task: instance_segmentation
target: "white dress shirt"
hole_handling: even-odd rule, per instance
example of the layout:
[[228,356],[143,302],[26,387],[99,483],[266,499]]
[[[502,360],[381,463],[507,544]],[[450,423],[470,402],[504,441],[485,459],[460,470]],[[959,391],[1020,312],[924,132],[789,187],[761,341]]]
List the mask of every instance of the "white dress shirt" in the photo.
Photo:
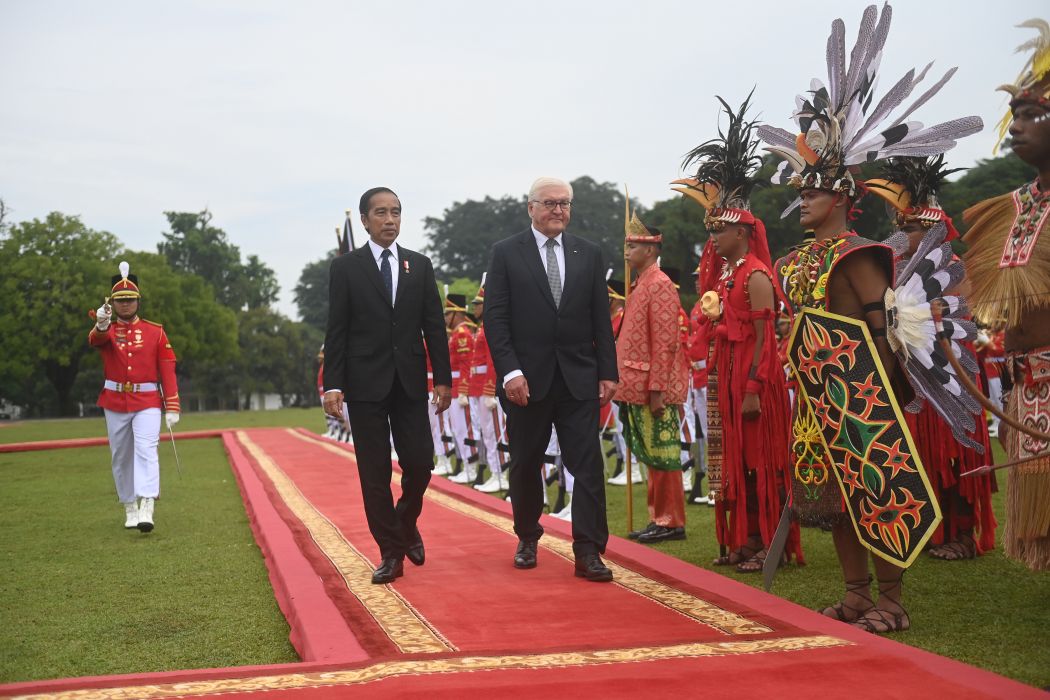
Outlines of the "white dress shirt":
[[[390,301],[392,306],[396,299],[399,277],[399,269],[398,249],[396,244],[391,244],[389,249],[392,254],[389,261],[391,266],[392,280],[392,298]],[[372,253],[376,263],[382,276],[382,252],[387,249],[382,247],[369,238],[368,245]]]

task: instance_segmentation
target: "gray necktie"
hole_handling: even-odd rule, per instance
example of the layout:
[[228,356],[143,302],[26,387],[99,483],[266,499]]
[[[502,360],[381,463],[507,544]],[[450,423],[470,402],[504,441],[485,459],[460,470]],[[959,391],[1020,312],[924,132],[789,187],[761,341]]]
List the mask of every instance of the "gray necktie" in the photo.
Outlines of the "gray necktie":
[[554,238],[550,238],[545,242],[546,252],[546,267],[548,280],[550,287],[556,306],[560,305],[560,301],[562,290],[562,286],[558,261],[555,250],[558,243]]

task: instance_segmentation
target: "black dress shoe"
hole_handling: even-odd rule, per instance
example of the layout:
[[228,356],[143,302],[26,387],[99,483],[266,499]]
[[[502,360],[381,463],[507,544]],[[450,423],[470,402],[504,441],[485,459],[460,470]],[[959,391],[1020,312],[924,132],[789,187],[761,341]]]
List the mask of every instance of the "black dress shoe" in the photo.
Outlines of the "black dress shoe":
[[650,543],[663,541],[680,540],[686,539],[686,535],[684,527],[671,528],[660,526],[657,527],[639,536],[637,540],[641,543]]
[[514,558],[514,568],[527,569],[535,568],[537,564],[537,540],[520,540]]
[[372,584],[385,584],[393,582],[397,578],[403,576],[403,560],[399,558],[391,558],[387,559],[383,559],[380,565],[373,573],[371,580]]
[[599,555],[596,553],[583,555],[575,560],[574,576],[585,578],[590,581],[599,582],[609,582],[613,580],[613,575],[611,570],[605,566]]
[[422,566],[425,562],[425,551],[422,539],[418,529],[416,529],[413,538],[410,539],[410,543],[406,552],[406,556],[411,563],[417,566]]
[[655,522],[650,521],[646,527],[640,530],[632,531],[628,533],[627,537],[632,540],[637,540],[640,536],[649,532],[658,527]]

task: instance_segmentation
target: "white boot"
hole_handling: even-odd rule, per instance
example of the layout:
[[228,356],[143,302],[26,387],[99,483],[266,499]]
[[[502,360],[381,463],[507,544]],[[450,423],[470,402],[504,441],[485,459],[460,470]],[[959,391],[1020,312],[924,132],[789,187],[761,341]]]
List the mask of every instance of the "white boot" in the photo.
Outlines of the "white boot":
[[133,529],[137,528],[139,521],[138,507],[135,502],[122,504],[124,505],[126,518],[124,526],[127,529]]
[[[632,479],[630,483],[635,484],[642,483],[646,480],[643,472],[644,466],[640,464],[634,464],[631,468]],[[610,479],[606,482],[611,485],[625,486],[627,482],[627,469],[625,468],[620,474]]]
[[686,493],[691,492],[693,481],[692,474],[692,470],[687,470],[682,472],[683,488]]
[[432,471],[435,476],[446,476],[452,471],[451,463],[447,455],[437,455],[436,468]]
[[477,465],[474,463],[466,463],[460,473],[450,477],[450,481],[461,484],[468,484],[474,481],[477,476]]
[[500,473],[493,473],[488,480],[481,484],[473,487],[477,490],[484,493],[495,493],[499,491],[504,490],[505,486]]
[[146,533],[154,529],[153,515],[155,499],[151,498],[143,497],[140,501],[138,509],[138,521],[137,526],[140,531]]

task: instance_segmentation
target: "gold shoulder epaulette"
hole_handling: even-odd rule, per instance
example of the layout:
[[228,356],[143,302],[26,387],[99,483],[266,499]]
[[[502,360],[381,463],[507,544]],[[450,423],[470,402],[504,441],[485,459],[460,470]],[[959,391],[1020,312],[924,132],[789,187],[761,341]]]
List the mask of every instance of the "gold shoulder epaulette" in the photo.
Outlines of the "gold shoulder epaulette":
[[163,329],[163,325],[160,323],[152,321],[145,319],[139,319],[143,322]]

